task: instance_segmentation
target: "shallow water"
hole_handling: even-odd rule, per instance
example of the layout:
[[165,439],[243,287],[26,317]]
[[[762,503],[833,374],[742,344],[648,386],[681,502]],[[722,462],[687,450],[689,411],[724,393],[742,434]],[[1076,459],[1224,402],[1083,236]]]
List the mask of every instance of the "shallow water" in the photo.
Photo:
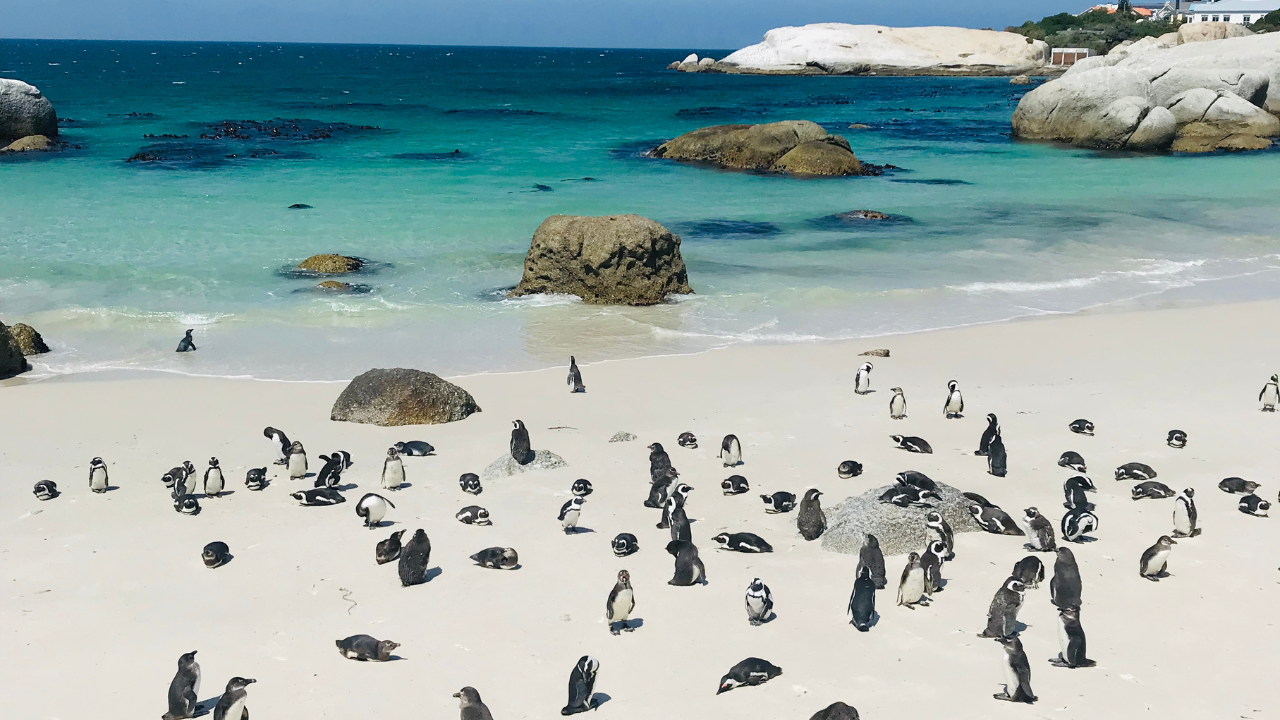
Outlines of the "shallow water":
[[[1010,140],[1008,120],[1024,88],[997,78],[788,78],[676,74],[662,70],[672,52],[314,45],[0,41],[0,75],[33,82],[55,103],[74,149],[48,157],[0,157],[0,320],[37,325],[56,352],[34,359],[39,374],[122,368],[290,379],[341,379],[374,366],[412,366],[447,374],[532,368],[562,363],[571,352],[581,361],[701,350],[741,342],[788,342],[861,337],[1061,312],[1178,292],[1202,302],[1280,296],[1277,152],[1202,156],[1111,155]],[[694,294],[655,308],[599,308],[565,297],[502,298],[518,280],[530,236],[547,215],[631,213],[652,217],[680,234]],[[657,142],[706,124],[808,118],[846,136],[862,160],[905,168],[879,177],[806,180],[710,170],[642,157]],[[320,251],[359,255],[382,264],[355,279],[371,292],[339,297],[306,291],[318,282],[280,271]],[[891,221],[850,221],[831,217],[858,208],[891,213]],[[172,353],[185,328],[196,328],[197,354]]]

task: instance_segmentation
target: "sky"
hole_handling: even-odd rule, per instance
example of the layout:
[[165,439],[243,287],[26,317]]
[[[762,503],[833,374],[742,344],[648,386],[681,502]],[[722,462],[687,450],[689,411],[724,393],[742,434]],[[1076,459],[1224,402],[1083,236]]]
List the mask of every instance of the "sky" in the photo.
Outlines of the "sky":
[[899,26],[944,25],[999,29],[1066,10],[1078,12],[1088,6],[1057,0],[985,0],[978,2],[956,2],[949,0],[4,0],[0,38],[136,40],[314,42],[561,47],[613,47],[695,49],[732,49],[756,43],[769,28],[818,22],[840,22]]

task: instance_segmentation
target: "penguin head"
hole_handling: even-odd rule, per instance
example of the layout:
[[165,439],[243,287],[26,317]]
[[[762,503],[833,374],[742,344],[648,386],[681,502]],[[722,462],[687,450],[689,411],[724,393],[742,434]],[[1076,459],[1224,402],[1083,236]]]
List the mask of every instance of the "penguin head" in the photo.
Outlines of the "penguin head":
[[969,512],[976,518],[980,517],[982,513],[982,507],[975,503],[971,503],[968,507]]
[[193,329],[187,329],[185,333],[185,337],[189,338],[191,337],[193,333]]
[[219,468],[219,460],[215,457],[211,457],[209,461],[209,466],[212,468]]
[[1024,583],[1020,580],[1011,577],[1006,583],[1006,588],[1013,592],[1017,593],[1020,595],[1024,594],[1026,588]]
[[660,443],[655,442],[648,446],[647,449],[654,453],[660,453],[665,451]]
[[1170,546],[1178,543],[1167,535],[1160,537],[1157,542],[1158,545],[1166,547]]
[[628,571],[624,569],[619,571],[617,577],[618,584],[619,584],[627,588],[630,584],[630,575]]
[[863,564],[858,571],[858,579],[870,579],[870,575],[871,571],[869,566]]
[[179,668],[185,668],[194,664],[197,651],[191,651],[180,656],[179,661]]
[[993,413],[987,413],[987,419],[990,425],[995,425],[998,423],[997,416]]
[[900,445],[903,444],[904,436],[900,435],[890,435],[891,439],[896,443]]
[[909,554],[908,559],[908,565],[914,565],[918,564],[920,557],[919,553],[913,551]]
[[453,694],[453,697],[460,699],[460,706],[465,707],[482,703],[478,690],[472,687],[468,686],[463,688],[458,692]]
[[869,362],[865,362],[861,368],[864,371],[869,372],[873,370],[873,365]]
[[523,421],[519,420],[515,420],[513,423],[513,427],[517,429],[524,429],[524,425]]
[[226,687],[226,691],[230,692],[238,690],[242,690],[247,687],[247,685],[257,682],[255,679],[238,677],[231,678]]
[[946,545],[942,541],[936,540],[929,544],[928,550],[933,554],[940,557],[946,554]]
[[865,543],[867,547],[879,549],[878,539],[871,533],[866,534]]
[[1188,498],[1193,498],[1195,493],[1194,488],[1185,488],[1183,494]]
[[817,488],[811,488],[805,492],[805,501],[816,501],[822,494]]
[[1271,377],[1271,382],[1274,383],[1280,383],[1280,375],[1274,374]]
[[950,380],[947,385],[948,389],[953,392],[958,388],[958,384],[955,380]]
[[295,454],[304,452],[304,447],[300,441],[292,441],[290,448],[290,452]]
[[1026,519],[1029,521],[1033,520],[1039,517],[1039,512],[1037,508],[1033,507],[1030,507],[1024,510]]
[[264,429],[263,434],[265,438],[272,439],[279,432],[272,427],[269,426]]
[[397,459],[400,453],[400,449],[396,446],[394,446],[387,449],[387,457],[392,460]]
[[729,537],[727,533],[720,533],[712,538],[713,541],[723,545],[727,546],[729,541]]
[[940,527],[942,522],[942,515],[936,511],[931,511],[926,514],[926,527]]
[[98,467],[96,466],[101,466],[106,465],[101,457],[96,457],[91,460],[91,466]]
[[941,497],[935,491],[931,490],[920,490],[918,495],[918,499],[921,500],[928,498],[936,500],[941,501]]

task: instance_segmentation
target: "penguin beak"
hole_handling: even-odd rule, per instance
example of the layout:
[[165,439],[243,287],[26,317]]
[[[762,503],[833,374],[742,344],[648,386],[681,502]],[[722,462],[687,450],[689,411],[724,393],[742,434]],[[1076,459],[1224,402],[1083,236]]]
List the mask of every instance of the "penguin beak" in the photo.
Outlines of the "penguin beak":
[[245,679],[245,685],[249,684],[256,683],[256,679]]
[[460,693],[455,693],[451,696],[455,698],[459,698],[461,697],[461,693],[459,692]]

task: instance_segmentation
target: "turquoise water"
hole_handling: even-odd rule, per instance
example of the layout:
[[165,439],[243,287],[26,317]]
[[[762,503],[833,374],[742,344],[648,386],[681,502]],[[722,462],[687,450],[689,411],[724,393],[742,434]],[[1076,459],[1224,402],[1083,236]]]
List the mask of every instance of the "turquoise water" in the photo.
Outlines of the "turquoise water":
[[[35,324],[56,350],[34,362],[40,375],[122,367],[286,379],[342,379],[373,366],[412,366],[449,374],[544,367],[576,354],[581,361],[700,350],[742,342],[791,342],[860,337],[1075,310],[1188,289],[1205,301],[1280,296],[1280,177],[1276,153],[1203,156],[1115,156],[1010,140],[1007,122],[1024,88],[985,78],[783,78],[676,74],[661,69],[682,52],[309,45],[0,41],[0,75],[38,85],[65,119],[63,138],[79,147],[53,156],[0,158],[0,320]],[[598,308],[557,296],[504,301],[501,291],[517,283],[530,236],[545,216],[556,214],[640,213],[680,233],[694,295],[655,308]],[[848,137],[860,159],[905,168],[881,177],[808,180],[716,171],[641,157],[642,150],[701,125],[808,118]],[[316,281],[285,276],[280,269],[321,251],[354,254],[383,264],[357,280],[371,287],[369,294],[335,297],[306,292]],[[198,140],[222,122],[280,120],[281,138],[242,124],[249,140]],[[897,222],[845,226],[823,218],[863,207],[895,214]],[[181,356],[171,351],[189,326],[201,351]],[[125,162],[140,151],[160,161]]]

